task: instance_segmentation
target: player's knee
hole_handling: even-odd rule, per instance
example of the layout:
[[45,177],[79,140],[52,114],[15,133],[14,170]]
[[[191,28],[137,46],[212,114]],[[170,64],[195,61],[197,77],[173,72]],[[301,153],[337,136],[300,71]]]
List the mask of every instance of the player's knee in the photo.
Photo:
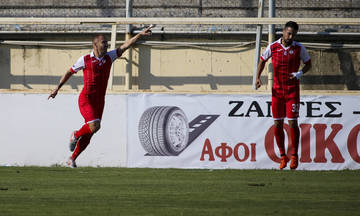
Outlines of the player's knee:
[[289,121],[289,126],[292,128],[297,128],[298,126],[298,124],[296,120],[293,120]]
[[100,128],[101,126],[100,125],[100,121],[96,121],[89,123],[89,127],[92,132],[92,133],[96,133]]
[[101,128],[100,121],[98,121],[95,125],[93,133],[95,133]]
[[283,128],[283,121],[279,121],[277,120],[275,121],[274,122],[274,126],[278,128]]

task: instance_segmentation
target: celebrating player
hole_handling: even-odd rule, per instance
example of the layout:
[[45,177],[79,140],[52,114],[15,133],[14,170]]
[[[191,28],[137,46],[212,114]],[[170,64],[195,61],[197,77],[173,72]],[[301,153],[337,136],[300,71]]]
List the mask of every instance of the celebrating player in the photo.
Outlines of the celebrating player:
[[65,74],[61,79],[59,85],[49,95],[48,99],[55,98],[59,90],[73,74],[80,70],[83,70],[84,76],[84,86],[79,97],[78,103],[81,114],[85,120],[85,124],[78,130],[73,132],[70,139],[70,151],[73,152],[66,164],[71,167],[76,167],[76,163],[75,161],[82,151],[84,151],[87,146],[90,142],[91,137],[99,130],[104,107],[106,90],[111,67],[112,63],[123,54],[123,52],[131,46],[142,36],[151,35],[151,31],[152,25],[128,40],[117,49],[107,52],[108,46],[108,42],[104,35],[98,35],[93,38],[93,51],[89,54],[80,57],[77,61]]
[[[274,121],[274,132],[276,140],[281,156],[280,170],[286,167],[289,160],[285,153],[284,136],[283,126],[285,117],[288,118],[290,129],[289,146],[291,154],[291,159],[290,168],[295,170],[298,166],[298,157],[299,131],[297,119],[299,115],[300,94],[299,85],[299,80],[301,76],[310,70],[311,66],[311,59],[305,48],[300,43],[293,41],[298,31],[298,24],[292,21],[288,21],[283,29],[283,34],[281,38],[268,46],[261,56],[257,69],[256,86],[258,89],[262,84],[260,77],[266,62],[270,57],[272,58],[273,70],[272,103],[272,110]],[[300,61],[304,62],[304,67],[299,71]]]

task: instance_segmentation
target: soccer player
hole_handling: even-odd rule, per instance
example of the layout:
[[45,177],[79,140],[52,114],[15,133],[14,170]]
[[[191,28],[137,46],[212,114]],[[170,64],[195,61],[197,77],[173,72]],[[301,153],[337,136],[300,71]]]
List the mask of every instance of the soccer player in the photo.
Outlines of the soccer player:
[[87,146],[90,142],[91,137],[99,130],[105,102],[105,97],[109,75],[112,63],[119,57],[142,36],[152,35],[151,30],[152,26],[150,26],[128,40],[119,48],[107,52],[108,46],[108,42],[104,35],[97,35],[94,37],[92,42],[93,46],[93,51],[89,54],[80,57],[76,62],[65,74],[61,79],[59,85],[49,95],[48,99],[55,98],[59,90],[73,74],[83,69],[84,77],[84,86],[79,96],[78,103],[81,114],[85,120],[85,124],[78,130],[73,132],[70,139],[70,151],[73,152],[66,164],[71,167],[76,167],[76,159]]
[[[290,168],[295,170],[298,166],[298,158],[299,132],[297,119],[299,115],[300,94],[299,85],[299,80],[301,76],[310,70],[311,66],[311,59],[305,48],[299,43],[294,40],[298,30],[298,23],[289,20],[285,25],[280,39],[267,46],[266,50],[261,55],[257,70],[256,87],[259,88],[262,84],[260,77],[266,62],[270,57],[272,58],[273,70],[272,103],[272,110],[274,121],[274,130],[275,138],[281,155],[280,170],[286,167],[289,160],[285,153],[284,136],[283,126],[285,117],[287,116],[290,128],[289,145],[291,156]],[[305,65],[299,70],[301,60]]]

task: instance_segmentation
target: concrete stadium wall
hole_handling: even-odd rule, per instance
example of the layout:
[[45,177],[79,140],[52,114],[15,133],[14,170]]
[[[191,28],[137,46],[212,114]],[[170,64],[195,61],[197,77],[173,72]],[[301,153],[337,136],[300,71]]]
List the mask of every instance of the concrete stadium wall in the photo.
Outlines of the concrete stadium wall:
[[[216,50],[192,48],[159,48],[139,45],[130,51],[132,70],[133,90],[160,91],[182,91],[201,92],[205,91],[228,92],[251,91],[252,78],[254,63],[254,47],[250,47]],[[54,88],[58,83],[61,77],[75,62],[81,56],[91,52],[91,48],[74,49],[28,46],[0,46],[0,89],[19,90],[27,90],[31,92],[47,91]],[[360,90],[360,50],[317,50],[309,49],[313,64],[312,70],[302,78],[302,90]],[[124,90],[126,59],[119,59],[114,64],[114,72],[113,91],[120,91]],[[68,81],[62,90],[73,92],[79,92],[82,88],[82,70]],[[267,70],[264,71],[262,79],[265,86],[260,90],[269,90],[267,83]]]

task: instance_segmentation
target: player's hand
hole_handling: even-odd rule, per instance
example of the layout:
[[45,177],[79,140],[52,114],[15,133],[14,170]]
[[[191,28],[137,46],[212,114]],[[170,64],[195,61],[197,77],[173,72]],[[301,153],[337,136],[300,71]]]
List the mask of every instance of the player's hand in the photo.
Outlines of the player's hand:
[[56,90],[53,90],[50,94],[48,98],[48,100],[51,98],[55,98],[58,92],[58,89],[54,89]]
[[291,73],[290,78],[291,79],[295,79],[295,77],[298,81],[303,74],[303,72],[301,69],[300,71]]
[[142,30],[139,34],[143,36],[148,36],[152,35],[152,31],[150,30],[156,25],[150,25],[150,26]]
[[262,82],[261,79],[256,79],[256,89],[260,88],[262,86]]

